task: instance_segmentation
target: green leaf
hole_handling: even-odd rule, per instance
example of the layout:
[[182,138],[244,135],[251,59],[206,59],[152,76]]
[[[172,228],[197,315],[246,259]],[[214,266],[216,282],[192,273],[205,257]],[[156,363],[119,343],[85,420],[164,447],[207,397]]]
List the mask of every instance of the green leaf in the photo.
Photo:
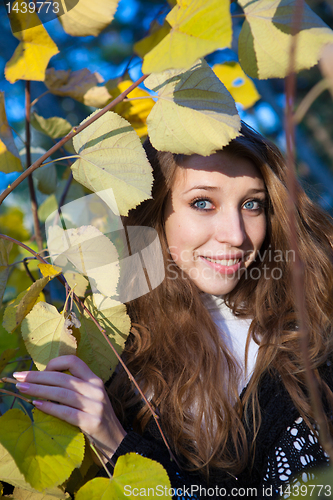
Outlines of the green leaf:
[[[119,361],[95,324],[86,312],[81,317],[81,329],[80,327],[81,336],[78,347],[77,354],[91,369],[94,373],[105,381],[108,381]],[[127,314],[125,305],[97,294],[94,294],[94,298],[88,297],[85,302],[86,306],[102,327],[118,353],[121,354],[123,348],[131,327],[131,321]],[[101,306],[101,301],[103,301],[103,309]]]
[[15,171],[22,171],[22,166],[17,148],[15,144],[13,136],[12,131],[8,123],[5,108],[4,92],[0,92],[0,171],[5,173],[9,173]]
[[[53,193],[56,189],[57,185],[57,174],[55,165],[52,163],[45,166],[40,167],[33,172],[33,178],[38,190],[44,194],[49,194]],[[46,150],[40,147],[31,147],[30,155],[31,157],[31,164],[40,158],[46,151]],[[26,149],[24,148],[19,152],[22,163],[26,165]]]
[[80,183],[100,196],[102,191],[112,189],[117,204],[109,207],[118,215],[127,215],[129,210],[135,207],[143,201],[151,197],[151,188],[153,179],[151,167],[147,159],[145,152],[137,135],[128,122],[117,114],[110,111],[106,113],[73,138],[73,142],[75,149],[80,157],[71,167],[75,179]]
[[252,80],[246,76],[239,64],[236,62],[226,62],[228,63],[214,65],[212,69],[216,75],[226,87],[236,102],[242,105],[242,109],[247,109],[253,106],[260,98],[260,96]]
[[46,71],[45,84],[51,93],[56,95],[72,97],[72,98],[89,106],[100,107],[104,107],[111,99],[109,92],[105,86],[98,86],[98,84],[102,83],[103,79],[98,73],[92,73],[86,68],[75,71],[56,70],[51,68]]
[[40,297],[40,294],[44,288],[51,278],[49,277],[43,277],[34,283],[26,290],[20,293],[16,299],[10,304],[6,307],[3,320],[3,325],[5,329],[9,332],[13,332],[22,321],[25,317],[32,309]]
[[65,268],[68,261],[74,266],[74,270],[88,276],[92,287],[105,295],[112,296],[116,294],[116,288],[119,277],[119,268],[118,253],[116,248],[109,238],[102,233],[94,226],[83,226],[73,229],[64,230],[58,226],[50,226],[48,233],[48,244],[49,252],[55,264]]
[[178,0],[177,4],[167,16],[166,21],[170,24],[172,28],[169,34],[164,37],[161,42],[150,51],[144,58],[142,69],[143,73],[159,72],[171,69],[189,68],[196,61],[200,58],[218,49],[231,46],[232,29],[229,0]]
[[0,417],[0,442],[7,449],[14,459],[20,472],[24,475],[26,481],[34,488],[39,491],[58,485],[66,480],[74,468],[80,466],[84,453],[84,437],[78,428],[36,409],[32,410],[33,420],[19,409],[12,409]]
[[146,87],[158,92],[158,101],[152,110],[147,120],[149,136],[153,145],[157,150],[190,155],[195,153],[203,156],[207,156],[221,149],[239,134],[240,120],[232,97],[205,61],[199,61],[191,68],[184,72],[170,70],[163,73],[150,75],[146,81]]
[[12,22],[17,23],[21,26],[21,31],[17,31],[15,35],[21,42],[16,49],[12,57],[7,63],[5,69],[5,76],[8,81],[13,83],[20,79],[27,80],[43,81],[45,77],[45,71],[51,57],[59,52],[57,47],[41,23],[36,13],[25,13],[21,11],[16,12],[12,10],[10,15]]
[[62,137],[66,135],[71,131],[72,127],[70,123],[66,120],[60,117],[53,117],[46,119],[34,112],[31,117],[31,125],[37,130],[54,139]]
[[[76,36],[90,36],[88,35],[98,36],[101,31],[109,25],[112,21],[118,5],[118,0],[101,0],[92,3],[90,0],[80,0],[78,3],[77,0],[67,0],[66,4],[68,9],[67,13],[60,16],[59,19],[64,29],[69,35]],[[76,5],[71,9],[71,4]]]
[[118,458],[112,479],[100,478],[95,478],[84,485],[75,496],[75,500],[99,500],[103,499],[112,500],[121,500],[138,498],[152,496],[167,500],[171,500],[171,484],[165,469],[157,462],[141,456],[135,453],[129,453]]
[[[249,76],[260,79],[275,78],[283,78],[288,74],[292,36],[291,36],[295,6],[295,0],[238,0],[239,4],[243,7],[246,19],[243,24],[239,39],[239,59],[242,67]],[[333,42],[333,31],[303,2],[301,26],[297,35],[295,71],[310,68],[318,62],[323,45]]]
[[0,308],[2,304],[2,301],[6,286],[9,274],[10,267],[8,267],[9,261],[9,255],[13,245],[13,243],[7,240],[0,239]]
[[79,327],[80,323],[77,319],[74,313],[66,314],[60,314],[54,306],[44,302],[38,302],[22,322],[21,331],[26,347],[36,366],[39,370],[43,370],[51,359],[63,355],[75,355],[77,343],[75,338],[72,334],[72,326]]
[[7,349],[4,351],[0,352],[0,375],[3,370],[4,370],[8,363],[14,356],[14,355],[18,353],[18,349]]

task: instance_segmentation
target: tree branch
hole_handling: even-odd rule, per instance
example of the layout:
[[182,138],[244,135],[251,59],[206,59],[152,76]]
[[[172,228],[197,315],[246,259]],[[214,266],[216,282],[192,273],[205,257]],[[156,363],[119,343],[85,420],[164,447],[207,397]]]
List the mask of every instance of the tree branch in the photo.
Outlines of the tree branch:
[[[30,194],[32,215],[33,215],[34,229],[35,237],[36,241],[39,251],[41,251],[43,247],[43,242],[38,216],[38,205],[31,172],[28,177],[28,182]],[[31,163],[31,141],[30,126],[31,104],[30,85],[30,81],[26,81],[25,92],[25,118],[26,140],[26,158],[27,170]]]

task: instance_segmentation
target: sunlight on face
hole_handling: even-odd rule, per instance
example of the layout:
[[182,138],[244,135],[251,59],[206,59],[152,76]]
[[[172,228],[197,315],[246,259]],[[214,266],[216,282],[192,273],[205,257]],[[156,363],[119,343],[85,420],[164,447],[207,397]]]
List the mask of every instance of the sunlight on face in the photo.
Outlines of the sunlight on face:
[[201,291],[217,295],[223,295],[234,289],[245,269],[251,265],[260,249],[266,235],[266,225],[265,206],[267,194],[264,182],[259,171],[250,160],[233,156],[225,152],[219,152],[208,157],[193,155],[186,158],[176,172],[175,180],[165,210],[165,231],[171,256],[181,270],[190,277]]

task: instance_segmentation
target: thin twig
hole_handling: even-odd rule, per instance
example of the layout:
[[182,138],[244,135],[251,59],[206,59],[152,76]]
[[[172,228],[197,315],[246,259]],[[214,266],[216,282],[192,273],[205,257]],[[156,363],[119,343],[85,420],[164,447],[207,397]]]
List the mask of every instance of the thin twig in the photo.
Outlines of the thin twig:
[[[33,183],[32,172],[28,176],[28,182],[30,194],[32,215],[33,215],[34,229],[35,236],[37,245],[39,250],[41,251],[43,247],[43,243],[41,231],[38,216],[38,207],[36,195]],[[25,89],[25,119],[26,141],[26,154],[27,170],[31,163],[31,140],[30,127],[31,105],[30,83],[27,79]]]
[[300,29],[304,4],[304,0],[296,0],[295,9],[292,27],[292,40],[289,59],[289,71],[286,80],[286,131],[287,153],[286,161],[287,163],[287,184],[289,195],[288,205],[290,244],[295,256],[295,261],[292,267],[292,273],[294,284],[296,310],[299,321],[300,343],[304,365],[306,379],[315,419],[318,423],[320,440],[322,447],[329,456],[333,457],[333,442],[330,435],[321,400],[316,379],[312,369],[309,357],[309,335],[307,317],[307,311],[305,298],[304,269],[300,257],[297,234],[296,223],[297,185],[295,167],[295,134],[294,101],[296,90],[295,59],[296,61],[297,35]]
[[0,388],[0,392],[10,396],[14,396],[14,402],[16,398],[17,398],[21,399],[28,403],[31,403],[32,405],[32,400],[30,400],[26,398],[25,397],[11,391],[10,391],[3,389]]
[[23,260],[23,264],[28,275],[34,284],[35,280],[36,281],[34,277],[28,267],[27,262],[29,258],[24,258]]
[[4,200],[19,184],[35,170],[40,167],[43,162],[62,146],[76,135],[86,128],[92,123],[94,122],[117,104],[123,100],[123,98],[147,78],[148,75],[143,75],[127,89],[111,102],[101,110],[87,120],[79,126],[75,128],[68,134],[52,147],[37,160],[24,172],[6,189],[3,192],[0,196],[0,206]]
[[320,94],[326,90],[331,87],[331,83],[329,79],[321,79],[306,95],[300,103],[295,113],[293,118],[295,124],[299,124],[302,120],[314,101],[318,98]]
[[41,98],[50,93],[50,91],[48,90],[46,91],[36,98],[35,97],[34,101],[31,102],[31,107],[35,105]]

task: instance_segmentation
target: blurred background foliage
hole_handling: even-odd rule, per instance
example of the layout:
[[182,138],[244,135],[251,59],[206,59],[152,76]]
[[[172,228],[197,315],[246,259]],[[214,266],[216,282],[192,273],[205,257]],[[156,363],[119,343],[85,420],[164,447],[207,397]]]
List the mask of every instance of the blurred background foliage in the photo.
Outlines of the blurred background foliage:
[[[152,23],[162,22],[174,1],[170,0],[121,0],[114,21],[97,37],[73,37],[66,34],[58,20],[49,21],[45,26],[61,52],[51,59],[49,66],[59,70],[79,70],[87,67],[91,72],[98,72],[104,81],[124,76],[127,71],[133,81],[141,76],[141,60],[133,51],[134,44],[148,34]],[[310,195],[326,209],[333,214],[333,133],[332,98],[329,91],[325,91],[315,102],[298,128],[297,136],[298,170],[302,184]],[[246,110],[239,106],[241,117],[250,125],[276,142],[283,151],[285,147],[285,138],[283,129],[285,100],[284,93],[284,81],[280,78],[263,81],[253,80],[261,96],[254,106]],[[9,123],[15,131],[15,141],[20,151],[24,146],[19,136],[24,140],[25,131],[24,81],[19,81],[14,84],[9,83],[4,77],[5,64],[11,57],[19,42],[12,34],[6,13],[5,0],[0,6],[0,90],[5,92],[6,111]],[[60,116],[68,120],[73,126],[78,124],[95,109],[68,97],[63,98],[49,93],[44,96],[35,104],[33,111],[44,117]],[[26,181],[6,199],[5,205],[20,206],[24,214],[24,225],[29,231],[32,227],[29,196]],[[297,104],[321,78],[320,69],[316,66],[310,70],[302,71],[297,77]],[[333,0],[307,0],[309,5],[329,26],[333,28]],[[206,58],[211,65],[228,61],[237,61],[237,47],[233,45],[231,49],[219,50]],[[32,128],[32,145],[47,150],[53,145],[52,139]],[[31,100],[35,99],[47,90],[43,82],[31,82]],[[65,181],[67,163],[61,166],[58,162],[57,166],[58,188],[59,193]],[[0,189],[2,190],[19,175],[15,172],[10,174],[0,174]],[[241,17],[233,17],[234,40],[236,41],[243,21]],[[232,14],[238,15],[242,9],[233,1],[231,7]],[[242,78],[234,81],[235,87],[242,84]],[[39,204],[44,203],[43,195],[39,193]],[[72,192],[79,187],[73,183]]]

